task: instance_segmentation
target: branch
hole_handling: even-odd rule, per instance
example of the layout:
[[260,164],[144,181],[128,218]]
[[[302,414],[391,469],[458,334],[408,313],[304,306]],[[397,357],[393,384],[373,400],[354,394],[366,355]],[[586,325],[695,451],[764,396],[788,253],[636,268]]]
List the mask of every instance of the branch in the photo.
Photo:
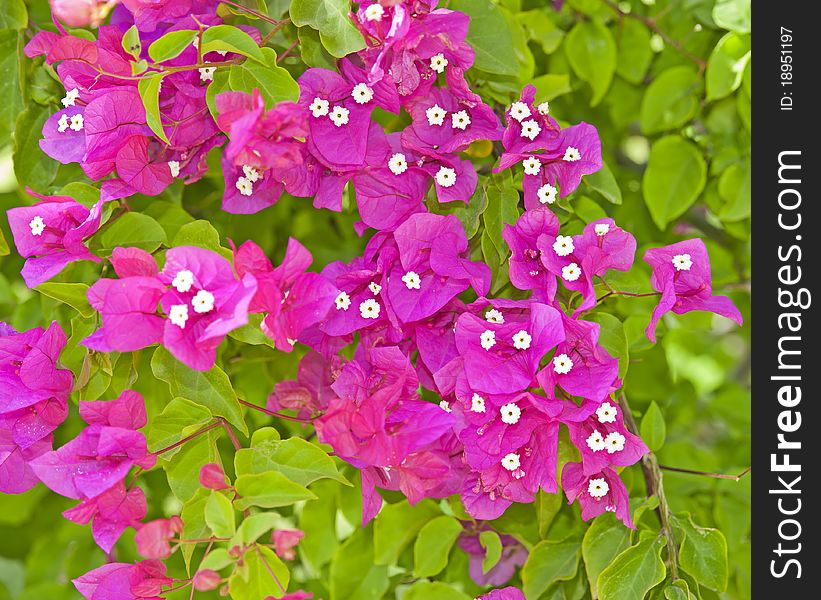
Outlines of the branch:
[[732,480],[738,482],[746,475],[750,473],[752,466],[748,467],[738,475],[715,473],[701,471],[675,467],[664,465],[659,465],[659,469],[674,472],[688,474],[708,477],[720,479]]
[[205,433],[221,426],[221,421],[218,420],[199,430],[194,433],[183,438],[177,442],[154,453],[157,456],[170,451]]
[[310,423],[311,419],[305,419],[269,410],[269,409],[259,406],[241,399],[238,399],[239,403],[247,407],[265,414],[269,416],[282,419],[305,424]]

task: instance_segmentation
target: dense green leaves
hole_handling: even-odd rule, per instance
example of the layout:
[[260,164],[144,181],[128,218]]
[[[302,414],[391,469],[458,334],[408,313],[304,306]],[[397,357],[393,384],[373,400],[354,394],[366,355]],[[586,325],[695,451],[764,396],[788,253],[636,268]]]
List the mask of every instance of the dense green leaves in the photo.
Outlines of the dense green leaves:
[[414,544],[414,575],[418,577],[430,577],[436,575],[446,567],[448,560],[448,555],[462,530],[462,526],[457,519],[450,516],[442,515],[431,520],[422,527]]
[[300,501],[313,499],[317,497],[305,487],[290,480],[280,472],[274,471],[268,471],[263,473],[240,475],[235,482],[235,489],[240,497],[236,503],[238,508],[243,510],[251,506],[266,508],[274,508],[291,505]]
[[424,525],[434,517],[441,513],[433,501],[426,499],[412,506],[406,501],[400,502],[383,507],[375,522],[374,533],[374,558],[375,564],[388,565],[396,563],[401,553],[414,539]]
[[288,71],[277,65],[277,56],[274,50],[267,48],[262,48],[260,63],[248,62],[232,66],[229,71],[228,82],[231,90],[251,93],[255,90],[259,90],[265,100],[266,105],[270,107],[279,102],[286,101],[295,101],[299,95],[299,90],[295,81]]
[[703,156],[694,144],[679,136],[666,136],[653,145],[642,185],[644,198],[653,220],[660,229],[664,229],[670,222],[684,213],[695,201],[705,186],[707,170]]
[[535,600],[542,596],[554,582],[567,580],[573,578],[577,572],[581,544],[575,540],[567,540],[559,542],[546,540],[532,548],[526,562],[521,571],[523,588],[526,598]]
[[353,534],[338,549],[331,563],[330,572],[330,600],[368,600],[381,597],[388,587],[388,567],[375,562],[373,539],[373,528],[357,528]]
[[727,586],[728,571],[727,546],[724,536],[719,530],[711,528],[704,528],[696,526],[688,515],[682,515],[677,519],[677,523],[685,533],[685,537],[681,544],[679,555],[681,566],[689,573],[695,577],[700,584],[719,592],[724,591]]
[[476,53],[475,67],[485,72],[503,75],[515,75],[518,71],[517,60],[513,45],[513,36],[510,29],[506,24],[504,16],[501,9],[489,0],[458,0],[450,3],[449,8],[466,13],[471,17],[467,40]]
[[695,115],[698,109],[699,103],[697,94],[699,86],[699,76],[696,70],[689,66],[682,66],[666,70],[648,86],[643,99],[641,109],[641,120],[642,130],[649,134],[676,128],[690,121]]
[[323,45],[331,55],[338,58],[359,50],[365,46],[362,37],[348,17],[350,6],[349,0],[292,0],[290,8],[290,18],[296,26],[309,26],[318,31]]
[[651,535],[635,544],[618,555],[609,566],[600,573],[597,582],[598,593],[601,600],[642,600],[647,592],[657,584],[664,580],[666,569],[659,553],[664,545],[664,538],[659,535]]
[[656,451],[660,449],[664,443],[666,435],[666,427],[663,415],[659,407],[656,402],[652,402],[646,412],[642,419],[640,429],[641,436],[651,451]]
[[70,306],[79,312],[82,317],[90,317],[96,313],[91,307],[86,296],[88,285],[77,283],[64,283],[48,282],[42,284],[36,288],[38,292]]
[[616,68],[617,54],[616,44],[610,30],[596,20],[578,22],[568,34],[565,41],[565,51],[568,61],[580,79],[590,84],[593,91],[591,105],[595,106],[601,101],[610,86]]
[[713,50],[708,61],[706,73],[707,99],[712,100],[723,98],[738,88],[741,83],[746,64],[750,57],[750,37],[746,35],[741,35],[734,33],[728,33],[718,43]]
[[255,545],[243,555],[243,566],[230,577],[229,586],[231,597],[237,600],[254,600],[271,596],[278,597],[283,595],[283,590],[287,588],[290,578],[289,570],[285,565],[270,548],[259,545]]
[[209,527],[215,536],[229,538],[234,535],[236,529],[235,512],[231,501],[223,494],[217,491],[212,490],[208,499],[205,505],[204,515],[206,523]]
[[167,237],[164,229],[154,219],[147,215],[135,212],[128,212],[107,225],[98,236],[103,251],[110,251],[119,246],[126,247],[137,247],[152,253],[162,244],[167,243]]
[[597,584],[599,575],[613,560],[617,556],[629,547],[631,542],[631,532],[611,514],[606,513],[593,521],[585,533],[582,543],[582,553],[587,577],[593,597],[597,597]]

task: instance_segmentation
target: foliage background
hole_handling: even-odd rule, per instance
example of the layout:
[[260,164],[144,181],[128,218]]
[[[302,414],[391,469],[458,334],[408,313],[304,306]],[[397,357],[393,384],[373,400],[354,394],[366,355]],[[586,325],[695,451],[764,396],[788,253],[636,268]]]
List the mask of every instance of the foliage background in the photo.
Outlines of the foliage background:
[[[557,213],[571,227],[608,215],[639,239],[639,251],[694,236],[703,237],[709,249],[717,293],[728,292],[746,317],[741,330],[710,314],[694,313],[669,319],[659,345],[651,346],[642,335],[654,299],[624,298],[607,302],[622,324],[615,325],[627,378],[625,390],[646,438],[661,464],[710,472],[737,473],[750,464],[749,320],[750,228],[750,2],[742,0],[647,0],[616,3],[603,0],[569,0],[559,11],[543,0],[452,0],[448,7],[472,14],[470,41],[477,50],[476,66],[468,75],[473,89],[502,108],[530,81],[561,122],[587,121],[599,128],[607,169],[588,179]],[[286,516],[306,532],[294,576],[321,598],[371,598],[403,594],[414,580],[414,538],[424,524],[443,509],[429,500],[409,511],[395,494],[385,497],[397,506],[365,530],[358,531],[358,489],[325,480],[311,487],[321,498]],[[21,49],[31,32],[50,22],[46,1],[0,0],[0,210],[30,202],[25,185],[45,194],[68,186],[81,197],[88,184],[77,165],[62,166],[48,159],[36,146],[43,120],[55,110],[64,91],[42,65],[23,59]],[[296,236],[313,252],[316,266],[360,254],[365,242],[354,234],[355,204],[348,199],[344,215],[314,210],[307,201],[284,197],[275,207],[249,217],[221,212],[222,181],[217,150],[210,156],[213,167],[204,180],[186,188],[178,182],[157,198],[139,198],[131,205],[158,222],[157,240],[211,239],[258,242],[275,261],[281,259],[288,235]],[[87,530],[59,516],[71,503],[40,486],[21,496],[0,496],[0,599],[77,598],[69,580],[105,561]],[[546,496],[533,505],[515,505],[493,526],[536,549],[522,575],[528,598],[589,598],[588,577],[595,581],[596,554],[608,561],[631,542],[606,524],[588,532],[577,510]],[[94,326],[95,318],[25,287],[5,219],[0,219],[0,317],[21,331],[57,318],[72,335],[64,360],[78,377],[82,369],[89,379],[71,399],[113,398],[137,374],[134,387],[143,393],[154,418],[173,398],[164,382],[155,377],[149,364],[152,350],[105,360],[74,346]],[[750,476],[738,482],[666,472],[663,485],[673,513],[689,512],[700,526],[720,529],[727,541],[727,590],[721,592],[722,572],[698,586],[700,598],[750,598]],[[504,289],[506,249],[498,233],[516,211],[509,181],[483,177],[469,210],[458,210],[477,254],[495,267],[494,290]],[[221,360],[238,395],[261,405],[276,381],[293,378],[300,353],[282,355],[263,344],[249,345],[228,340]],[[299,36],[300,50],[282,64],[296,76],[309,65],[332,65],[315,29],[289,26],[271,40],[280,52]],[[201,439],[202,446],[178,454],[166,477],[177,490],[210,452],[232,453],[224,440]],[[143,477],[152,518],[177,514],[181,507],[160,468]],[[447,567],[436,579],[453,583],[472,597],[479,591],[467,578],[465,554],[454,547]],[[58,280],[93,282],[98,275],[97,265],[76,262]],[[650,271],[639,261],[630,276],[613,282],[623,289],[646,289]],[[638,465],[622,472],[632,496],[641,501],[645,487]],[[76,411],[58,432],[57,445],[75,436],[80,427]],[[118,558],[135,559],[128,533],[118,545]],[[287,13],[288,0],[268,0],[269,15]],[[252,428],[269,425],[259,414],[245,415]],[[643,529],[659,530],[651,511],[641,521]],[[475,148],[475,159],[488,162],[491,148]],[[275,424],[284,437],[298,432],[282,421]],[[303,0],[294,4],[341,4],[332,0]],[[92,243],[106,247],[99,234]],[[650,596],[664,597],[660,586]],[[351,575],[366,579],[361,587]]]

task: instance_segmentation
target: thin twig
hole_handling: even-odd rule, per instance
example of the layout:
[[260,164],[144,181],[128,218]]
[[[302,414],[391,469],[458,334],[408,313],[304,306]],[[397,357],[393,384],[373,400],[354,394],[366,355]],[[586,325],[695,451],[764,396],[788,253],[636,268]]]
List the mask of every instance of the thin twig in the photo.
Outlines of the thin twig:
[[238,398],[239,403],[247,407],[273,417],[300,423],[310,423],[311,419],[301,419],[301,418],[283,414],[278,412],[272,411],[268,409],[254,404]]
[[297,39],[280,55],[277,58],[276,62],[278,64],[288,56],[298,44],[299,40]]
[[243,447],[236,435],[231,425],[224,418],[220,418],[220,422],[222,426],[226,432],[233,445],[235,450],[239,450]]
[[664,465],[658,465],[661,470],[687,474],[702,476],[713,478],[731,480],[738,482],[746,475],[751,472],[751,466],[746,468],[743,472],[738,475],[715,473],[701,471],[675,467]]
[[190,435],[183,438],[177,442],[154,453],[155,455],[159,456],[159,455],[170,451],[205,433],[221,426],[221,421],[218,420]]
[[276,25],[283,23],[285,21],[280,21],[251,8],[230,0],[221,0],[221,2],[245,12],[271,24]]

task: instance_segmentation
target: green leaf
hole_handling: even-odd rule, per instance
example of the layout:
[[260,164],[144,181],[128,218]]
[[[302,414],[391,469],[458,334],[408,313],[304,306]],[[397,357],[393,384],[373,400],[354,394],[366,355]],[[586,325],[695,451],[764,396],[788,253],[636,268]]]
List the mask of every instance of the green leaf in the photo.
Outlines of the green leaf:
[[602,169],[592,174],[586,175],[583,180],[587,185],[600,194],[611,204],[620,205],[622,202],[622,192],[612,172],[606,163],[603,163]]
[[642,83],[652,60],[653,54],[651,47],[651,34],[649,29],[642,23],[635,19],[628,19],[620,20],[617,36],[619,60],[616,69],[617,74],[630,83],[638,85]]
[[740,33],[749,33],[751,30],[751,0],[717,0],[713,8],[712,16],[716,24],[721,28]]
[[374,560],[377,565],[388,565],[395,564],[403,550],[410,544],[424,525],[433,518],[442,513],[436,504],[427,498],[412,506],[406,500],[393,504],[386,505],[375,519],[374,534]]
[[575,540],[556,541],[545,540],[533,547],[520,573],[523,585],[523,591],[527,599],[538,599],[549,587],[554,582],[572,579],[577,572],[579,555],[581,544]]
[[750,58],[751,46],[750,36],[746,34],[727,33],[715,46],[708,60],[705,74],[706,80],[707,100],[711,101],[725,97],[737,89],[741,84],[746,65]]
[[310,67],[317,67],[332,70],[336,70],[336,59],[327,52],[321,42],[319,32],[308,26],[298,28],[298,35],[300,52],[300,56],[303,62]]
[[138,90],[144,106],[146,114],[146,122],[154,133],[168,145],[169,141],[163,129],[159,104],[159,93],[163,77],[167,74],[165,73],[157,73],[143,77],[138,84]]
[[377,564],[374,559],[374,547],[372,539],[372,527],[363,528],[357,527],[354,532],[336,552],[330,566],[330,600],[372,600],[376,598],[382,598],[389,586],[388,571],[387,566]]
[[235,489],[240,497],[236,502],[237,508],[241,510],[254,506],[265,508],[273,508],[292,505],[297,502],[317,498],[314,494],[306,488],[290,480],[281,473],[276,471],[270,471],[265,473],[241,475],[235,480]]
[[290,579],[290,573],[287,567],[272,550],[264,546],[255,545],[243,555],[243,567],[236,570],[229,580],[229,589],[231,598],[235,600],[258,600],[268,597],[278,597],[282,595],[282,589],[287,589]]
[[0,0],[0,29],[13,29],[17,30],[25,28],[28,23],[28,14],[24,0]]
[[[487,262],[493,268],[498,266],[505,262],[509,249],[501,234],[506,224],[515,224],[519,216],[519,192],[511,186],[500,187],[492,184],[487,187],[487,194],[488,205],[482,216],[485,227],[482,239],[482,247]],[[486,243],[492,246],[486,249]]]
[[[0,81],[0,97],[4,99],[0,107],[0,132],[4,146],[10,138],[15,126],[15,122],[23,108],[19,70],[20,64],[20,58],[18,51],[21,40],[21,34],[12,29],[2,29],[0,33],[0,69],[4,75]],[[2,12],[0,12],[0,19],[2,19]]]
[[696,600],[696,597],[690,594],[689,587],[686,581],[682,579],[674,581],[664,589],[664,598],[667,600]]
[[154,376],[166,382],[171,390],[172,395],[187,398],[209,409],[213,415],[222,417],[247,436],[248,430],[243,418],[241,408],[228,376],[217,366],[208,371],[202,372],[194,371],[178,361],[163,347],[158,347],[151,358],[151,366]]
[[264,65],[268,64],[262,50],[248,33],[236,27],[229,25],[214,25],[204,30],[201,39],[201,50],[203,54],[214,51],[226,51],[246,56]]
[[626,549],[630,547],[631,537],[631,531],[626,527],[611,513],[605,513],[595,519],[585,533],[582,543],[582,555],[588,580],[593,597],[597,597],[597,581],[600,574],[613,560],[617,556]]
[[648,86],[642,101],[640,118],[642,130],[646,135],[679,127],[690,121],[697,113],[699,105],[699,98],[697,94],[700,86],[699,76],[695,69],[688,66],[679,66],[664,71]]
[[677,135],[660,138],[652,147],[647,168],[644,174],[642,183],[644,199],[653,220],[660,229],[665,229],[668,223],[680,216],[693,204],[704,188],[706,181],[707,168],[702,154],[694,144]]
[[199,477],[200,470],[206,463],[215,463],[220,464],[221,458],[215,442],[219,434],[215,429],[188,441],[180,446],[173,455],[169,454],[162,454],[159,462],[166,474],[169,486],[173,494],[184,503],[194,497],[201,488]]
[[210,422],[213,418],[211,412],[206,408],[185,398],[176,397],[164,407],[161,413],[155,416],[151,420],[147,435],[148,447],[151,452],[156,452],[179,441],[184,437],[197,431]]
[[227,549],[223,548],[215,548],[210,551],[207,556],[205,556],[199,565],[198,570],[210,569],[218,571],[235,562],[235,559],[230,556]]
[[476,55],[474,67],[483,71],[499,75],[517,75],[519,66],[514,49],[513,35],[500,8],[488,0],[457,0],[450,3],[449,8],[469,15],[470,19],[467,41],[473,49]]
[[408,589],[403,596],[403,600],[470,600],[469,596],[449,585],[442,582],[435,581],[433,582],[417,582]]
[[434,576],[443,570],[447,565],[450,551],[463,529],[459,521],[452,516],[442,515],[431,520],[422,527],[414,544],[414,576],[421,578]]
[[1,229],[0,232],[0,256],[7,256],[10,252],[10,248]]
[[142,49],[138,30],[135,24],[127,30],[122,39],[122,48],[136,60],[140,60],[141,49]]
[[232,503],[225,495],[215,490],[211,490],[211,493],[206,503],[204,514],[206,523],[216,537],[229,537],[233,536],[236,530],[235,513]]
[[551,54],[558,48],[562,41],[565,34],[547,15],[545,11],[541,10],[530,10],[525,12],[520,12],[515,15],[516,20],[523,26],[528,33],[529,41],[532,41],[540,45],[546,54]]
[[643,540],[620,553],[599,576],[597,586],[600,600],[643,600],[649,590],[664,580],[666,569],[659,553],[664,545],[664,536],[657,535]]
[[180,227],[172,242],[172,246],[195,246],[218,252],[224,250],[220,244],[220,234],[208,220],[197,220]]
[[169,32],[163,35],[151,44],[148,49],[148,56],[156,63],[161,63],[177,57],[185,50],[192,45],[198,34],[198,30],[179,30]]
[[223,92],[230,90],[229,79],[230,69],[216,69],[213,75],[213,79],[208,85],[206,92],[206,103],[213,118],[216,120],[219,114],[216,105],[216,96]]
[[482,567],[483,573],[487,574],[501,559],[502,551],[502,543],[498,534],[494,531],[482,531],[479,536],[479,540],[482,547],[485,551]]
[[293,24],[299,27],[308,26],[318,31],[323,45],[333,57],[340,58],[365,48],[364,39],[347,15],[351,9],[349,0],[293,0],[290,7],[290,16]]
[[47,107],[31,104],[24,112],[20,113],[16,121],[14,140],[14,151],[13,155],[14,171],[17,181],[22,182],[36,190],[42,191],[50,185],[57,173],[58,163],[46,155],[39,147],[39,141],[42,136],[42,129],[51,112]]
[[663,414],[654,400],[649,406],[642,419],[640,427],[641,436],[652,452],[658,451],[663,445],[666,435],[666,426]]
[[[205,521],[204,511],[206,503],[209,497],[209,490],[201,488],[196,491],[195,495],[184,503],[180,515],[183,522],[183,530],[179,538],[186,540],[192,540],[205,538],[210,536],[210,530]],[[180,544],[181,551],[187,568],[190,575],[190,568],[191,558],[198,545],[191,543]]]
[[269,108],[282,101],[296,101],[299,96],[299,89],[296,82],[287,70],[277,64],[277,54],[272,48],[262,48],[263,64],[247,63],[232,66],[229,71],[229,86],[231,90],[250,93],[255,89],[259,90]]
[[541,101],[550,101],[557,97],[571,92],[570,78],[568,74],[546,74],[535,78],[532,82],[537,91],[537,99]]
[[264,534],[273,529],[281,522],[281,518],[277,513],[267,512],[252,515],[243,519],[229,545],[247,545],[253,543]]
[[694,577],[700,584],[718,592],[723,592],[727,589],[728,571],[727,544],[723,534],[717,529],[699,527],[693,523],[689,515],[680,515],[676,524],[685,532],[686,536],[680,545],[679,560],[682,568]]
[[72,307],[82,316],[87,318],[92,316],[97,313],[90,305],[86,294],[88,289],[87,285],[79,283],[62,283],[46,282],[34,288],[39,292],[44,295],[59,301]]
[[115,221],[105,227],[99,236],[99,241],[103,250],[109,251],[119,246],[126,247],[136,247],[151,253],[161,245],[167,243],[167,238],[164,230],[156,220],[144,214],[132,211],[124,214]]
[[734,222],[748,218],[751,213],[751,167],[749,161],[745,161],[741,164],[734,164],[727,168],[721,175],[718,185],[719,194],[726,204],[719,212],[719,217],[725,222]]
[[580,79],[590,84],[593,91],[591,106],[596,106],[603,98],[611,84],[616,67],[617,55],[616,44],[609,30],[601,23],[592,20],[578,22],[567,35],[564,46],[568,61]]

